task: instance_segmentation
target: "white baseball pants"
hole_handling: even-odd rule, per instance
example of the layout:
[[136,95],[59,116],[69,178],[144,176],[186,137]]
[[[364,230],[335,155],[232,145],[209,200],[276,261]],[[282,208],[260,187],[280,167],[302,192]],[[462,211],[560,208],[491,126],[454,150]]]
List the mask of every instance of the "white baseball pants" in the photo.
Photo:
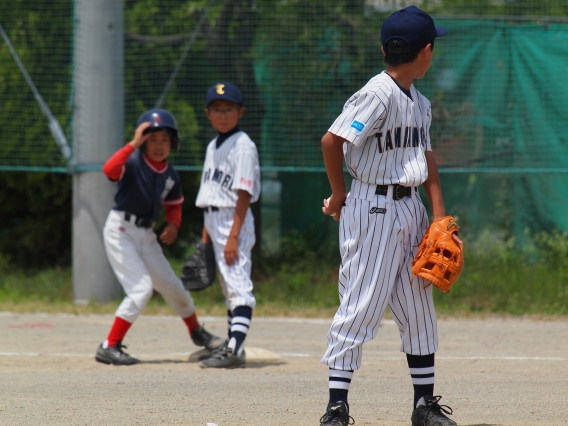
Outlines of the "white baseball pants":
[[238,242],[239,259],[231,266],[227,265],[224,258],[224,251],[234,220],[235,208],[220,208],[216,210],[206,207],[204,215],[204,224],[213,244],[217,264],[221,277],[221,284],[225,298],[227,310],[233,311],[238,306],[255,307],[256,301],[253,295],[253,284],[251,278],[251,252],[255,243],[254,218],[249,207],[239,235]]
[[193,299],[180,280],[165,257],[153,229],[141,228],[134,225],[135,217],[131,216],[131,222],[124,219],[124,212],[111,210],[107,219],[103,232],[105,248],[109,262],[125,292],[126,296],[116,311],[117,316],[131,323],[136,320],[151,298],[154,289],[158,291],[172,308],[183,318],[191,316],[195,311]]
[[399,330],[401,339],[401,351],[413,355],[427,355],[435,352],[438,345],[437,327],[432,294],[432,286],[424,287],[429,283],[415,276],[411,286],[411,264],[420,241],[428,226],[428,218],[417,189],[412,189],[412,196],[396,200],[392,198],[393,187],[391,185],[386,196],[371,194],[364,199],[352,197],[353,187],[340,216],[340,245],[341,263],[339,273],[339,287],[340,305],[327,336],[328,348],[321,361],[331,368],[339,370],[357,370],[361,364],[363,343],[375,337],[388,303]]

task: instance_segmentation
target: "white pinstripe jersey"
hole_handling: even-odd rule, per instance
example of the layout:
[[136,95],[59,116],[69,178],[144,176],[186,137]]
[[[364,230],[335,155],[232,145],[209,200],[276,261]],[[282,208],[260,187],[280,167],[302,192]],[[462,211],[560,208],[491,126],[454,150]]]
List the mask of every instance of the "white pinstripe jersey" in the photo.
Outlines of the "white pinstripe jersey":
[[343,148],[347,168],[353,177],[363,182],[375,185],[399,184],[405,186],[419,186],[427,179],[428,174],[425,151],[431,149],[429,134],[431,119],[431,104],[412,84],[410,88],[411,100],[384,70],[372,79],[345,103],[343,111],[330,128],[329,132],[346,139]]
[[245,190],[251,194],[251,203],[257,201],[260,195],[260,172],[258,151],[254,143],[245,132],[239,131],[224,141],[218,149],[216,145],[217,137],[208,144],[200,187],[196,201],[196,207],[202,207],[213,206],[222,208],[235,207],[238,197],[237,190]]

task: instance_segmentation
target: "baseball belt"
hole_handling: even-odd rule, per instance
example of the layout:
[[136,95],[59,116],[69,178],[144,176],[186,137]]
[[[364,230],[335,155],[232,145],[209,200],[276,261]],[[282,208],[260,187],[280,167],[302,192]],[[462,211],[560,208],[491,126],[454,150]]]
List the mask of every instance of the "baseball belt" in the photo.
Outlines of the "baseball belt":
[[[397,184],[393,185],[393,200],[399,200],[407,196],[412,196],[412,187],[407,187]],[[387,195],[389,185],[377,185],[376,188],[375,194],[380,195]]]
[[[124,219],[129,222],[140,228],[146,228],[148,229],[153,227],[155,223],[150,220],[138,217],[135,216],[127,212],[124,212]],[[134,222],[131,221],[132,218],[135,218]]]
[[219,211],[219,208],[214,206],[207,206],[202,208],[206,213],[209,212],[215,212]]

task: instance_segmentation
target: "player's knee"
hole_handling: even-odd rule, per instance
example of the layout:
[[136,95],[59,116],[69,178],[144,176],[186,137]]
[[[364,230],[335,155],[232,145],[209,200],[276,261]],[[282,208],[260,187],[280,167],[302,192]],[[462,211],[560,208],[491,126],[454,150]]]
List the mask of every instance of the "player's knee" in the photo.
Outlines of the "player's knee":
[[141,293],[140,297],[136,298],[135,302],[139,309],[141,310],[145,308],[149,302],[153,294],[153,290],[151,289],[146,289]]

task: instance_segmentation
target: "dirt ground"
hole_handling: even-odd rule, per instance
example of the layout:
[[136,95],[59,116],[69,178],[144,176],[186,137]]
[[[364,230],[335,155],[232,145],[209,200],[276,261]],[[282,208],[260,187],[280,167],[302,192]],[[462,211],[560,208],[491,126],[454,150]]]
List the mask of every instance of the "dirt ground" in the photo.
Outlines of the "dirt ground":
[[[112,322],[111,315],[89,316],[22,314],[0,312],[0,425],[171,425],[214,426],[281,425],[318,426],[327,401],[327,368],[319,362],[325,348],[329,319],[255,318],[246,344],[252,353],[258,347],[278,355],[272,362],[250,359],[246,368],[234,370],[204,370],[188,360],[188,355],[198,349],[189,341],[184,324],[174,316],[141,316],[124,340],[129,353],[144,361],[139,365],[127,367],[107,366],[94,361],[95,350],[105,337]],[[568,319],[544,320],[491,318],[487,319],[444,319],[439,321],[440,348],[436,356],[436,393],[443,396],[441,403],[453,407],[453,417],[461,426],[511,426],[568,425]],[[385,320],[375,341],[365,344],[362,368],[355,373],[350,392],[351,414],[358,425],[396,426],[410,424],[412,389],[404,355],[400,352],[398,332],[392,321]],[[207,328],[220,335],[226,334],[226,318],[201,317]]]

